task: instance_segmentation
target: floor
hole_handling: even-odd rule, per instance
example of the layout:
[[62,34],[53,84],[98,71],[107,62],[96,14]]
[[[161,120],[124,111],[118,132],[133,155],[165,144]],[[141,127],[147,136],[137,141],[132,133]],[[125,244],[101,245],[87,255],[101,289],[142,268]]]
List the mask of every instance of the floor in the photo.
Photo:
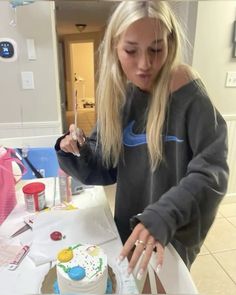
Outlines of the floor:
[[[232,295],[236,295],[236,201],[228,201],[228,200],[221,203],[216,219],[207,237],[200,253],[193,265],[191,270],[191,274],[198,290],[201,295],[205,294],[208,295],[224,295],[222,294]],[[79,113],[79,123],[81,128],[83,128],[88,135],[95,123],[95,114],[94,110],[85,109],[84,111]],[[115,185],[112,185],[105,188],[109,203],[113,213],[114,213],[114,205]],[[72,120],[71,115],[69,120]]]
[[[228,203],[223,202],[220,206],[216,219],[206,239],[201,252],[194,263],[191,270],[191,274],[200,295],[236,295],[236,202]],[[114,213],[114,205],[115,185],[105,187],[106,195],[108,196],[108,200],[113,213]]]
[[220,206],[216,219],[206,239],[201,252],[192,267],[191,272],[194,281],[198,289],[200,294],[220,295],[224,294],[231,295],[236,295],[236,202],[230,203],[223,203]]

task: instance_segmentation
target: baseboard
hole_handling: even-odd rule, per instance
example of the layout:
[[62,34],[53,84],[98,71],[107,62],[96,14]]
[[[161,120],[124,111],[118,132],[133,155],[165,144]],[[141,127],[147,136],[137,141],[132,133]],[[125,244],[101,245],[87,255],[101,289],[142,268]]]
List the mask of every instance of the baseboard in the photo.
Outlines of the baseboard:
[[59,121],[50,121],[48,122],[29,122],[21,123],[17,122],[15,123],[0,123],[0,146],[2,145],[6,147],[22,147],[26,146],[33,147],[49,147],[54,145],[56,140],[62,133],[61,129],[61,125]]
[[60,121],[44,121],[40,122],[24,122],[4,123],[0,123],[0,139],[7,138],[23,137],[34,136],[40,136],[45,135],[56,134],[61,133],[61,125]]
[[233,194],[227,194],[224,198],[222,202],[223,203],[227,204],[228,203],[236,203],[236,193],[231,193]]

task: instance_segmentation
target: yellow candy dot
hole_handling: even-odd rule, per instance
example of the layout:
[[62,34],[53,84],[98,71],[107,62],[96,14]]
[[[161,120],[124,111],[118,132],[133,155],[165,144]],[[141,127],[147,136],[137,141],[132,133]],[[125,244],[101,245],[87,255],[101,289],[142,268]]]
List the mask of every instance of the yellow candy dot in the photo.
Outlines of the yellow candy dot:
[[89,255],[94,256],[98,256],[100,251],[98,247],[94,246],[92,246],[88,248],[87,251]]
[[73,257],[73,251],[71,249],[67,248],[68,249],[64,249],[59,252],[57,257],[60,262],[66,262],[70,261]]

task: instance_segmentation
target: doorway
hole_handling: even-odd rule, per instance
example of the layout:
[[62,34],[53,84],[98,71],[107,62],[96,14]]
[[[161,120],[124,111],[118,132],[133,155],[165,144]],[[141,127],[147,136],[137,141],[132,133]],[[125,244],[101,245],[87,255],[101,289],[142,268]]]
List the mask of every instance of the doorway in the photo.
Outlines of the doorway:
[[96,119],[95,110],[95,96],[94,61],[94,45],[92,41],[87,42],[70,42],[69,47],[69,59],[66,61],[70,63],[70,75],[71,77],[69,85],[71,95],[67,97],[68,102],[67,103],[66,119],[68,127],[74,122],[74,107],[75,95],[77,95],[77,110],[78,126],[84,131],[86,135],[90,134],[95,124]]

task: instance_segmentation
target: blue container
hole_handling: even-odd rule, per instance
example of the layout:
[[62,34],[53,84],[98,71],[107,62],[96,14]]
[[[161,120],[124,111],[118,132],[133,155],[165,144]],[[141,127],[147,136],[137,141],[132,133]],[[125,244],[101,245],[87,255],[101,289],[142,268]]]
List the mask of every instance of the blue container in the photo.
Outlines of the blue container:
[[[54,148],[46,147],[41,147],[39,148],[28,148],[27,154],[27,158],[35,168],[35,169],[41,173],[43,177],[54,177],[58,176],[59,165],[57,159],[56,152]],[[22,161],[27,170],[27,171],[22,177],[22,179],[32,179],[36,178],[34,173],[28,164],[26,160],[22,156]],[[18,150],[16,148],[16,153],[20,154]]]

